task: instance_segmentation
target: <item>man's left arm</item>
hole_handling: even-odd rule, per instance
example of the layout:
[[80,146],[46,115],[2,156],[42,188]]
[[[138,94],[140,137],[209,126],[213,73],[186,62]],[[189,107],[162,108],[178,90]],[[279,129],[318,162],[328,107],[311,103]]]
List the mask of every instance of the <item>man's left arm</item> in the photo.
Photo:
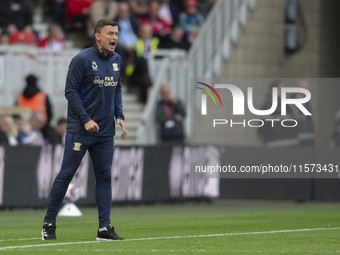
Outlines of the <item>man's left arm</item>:
[[[121,126],[122,128],[121,139],[125,140],[125,138],[127,134],[127,129],[124,121],[125,119],[123,112],[122,97],[121,81],[121,77],[119,77],[115,93],[115,112],[116,124]],[[121,65],[119,66],[122,66],[122,62],[121,60]]]
[[183,103],[178,99],[177,100],[177,101],[175,105],[174,118],[179,122],[183,122],[184,120],[185,114],[186,116],[186,111]]
[[182,101],[178,99],[176,104],[175,107],[175,113],[178,113],[184,117],[186,116],[186,112],[184,104],[181,102]]
[[115,93],[115,117],[116,119],[120,119],[125,120],[124,114],[123,113],[122,96],[121,82],[121,78],[119,78],[119,81],[118,81]]

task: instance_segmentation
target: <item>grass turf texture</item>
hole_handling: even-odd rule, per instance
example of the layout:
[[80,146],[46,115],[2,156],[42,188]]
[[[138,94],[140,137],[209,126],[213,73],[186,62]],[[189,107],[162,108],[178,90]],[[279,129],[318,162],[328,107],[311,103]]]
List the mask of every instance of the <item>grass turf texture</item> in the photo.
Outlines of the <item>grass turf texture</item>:
[[[81,208],[83,217],[57,217],[57,241],[42,241],[40,233],[45,210],[24,210],[0,211],[0,254],[79,254],[83,255],[99,253],[104,254],[267,254],[327,254],[340,253],[340,203],[310,203],[231,201],[217,201],[211,204],[197,203],[143,206],[118,206],[112,208],[112,219],[117,233],[128,241],[101,242],[95,241],[97,228],[97,212],[95,208]],[[294,232],[281,232],[267,233],[269,231],[292,230],[311,229]],[[153,237],[170,237],[163,239],[142,239]],[[222,236],[210,236],[216,234],[229,234]],[[175,236],[183,236],[183,238],[169,238]],[[314,228],[325,228],[318,230]]]

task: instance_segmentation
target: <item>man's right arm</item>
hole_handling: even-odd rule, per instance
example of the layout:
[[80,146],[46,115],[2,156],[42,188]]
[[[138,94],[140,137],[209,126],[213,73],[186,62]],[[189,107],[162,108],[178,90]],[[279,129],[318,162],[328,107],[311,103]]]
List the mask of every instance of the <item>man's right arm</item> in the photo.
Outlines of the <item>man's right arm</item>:
[[80,91],[81,85],[84,79],[85,73],[85,69],[84,62],[83,58],[77,56],[72,59],[70,64],[67,76],[65,90],[65,96],[67,99],[70,106],[76,113],[83,125],[92,120],[85,110],[83,104],[82,100],[79,93]]

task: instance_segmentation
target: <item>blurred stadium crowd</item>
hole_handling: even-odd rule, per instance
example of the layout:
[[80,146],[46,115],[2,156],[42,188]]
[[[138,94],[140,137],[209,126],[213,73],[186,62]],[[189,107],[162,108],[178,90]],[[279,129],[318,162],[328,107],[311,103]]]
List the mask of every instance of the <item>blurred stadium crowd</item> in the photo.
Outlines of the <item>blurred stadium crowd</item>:
[[[88,42],[93,40],[93,33],[94,25],[100,18],[106,18],[114,20],[118,22],[120,26],[121,40],[121,47],[133,47],[140,36],[140,29],[142,25],[147,24],[151,27],[153,37],[157,37],[162,43],[160,46],[169,48],[167,38],[171,33],[174,27],[178,27],[182,28],[184,34],[183,38],[190,43],[194,40],[203,21],[216,0],[44,0],[40,1],[28,0],[4,0],[0,2],[0,24],[1,44],[10,44],[21,43],[32,44],[42,47],[47,47],[54,50],[62,50],[66,46],[62,44],[64,35],[76,30],[83,30],[83,37],[78,39],[84,42],[84,47],[89,46]],[[43,9],[44,15],[44,22],[51,25],[48,37],[42,38],[38,31],[33,30],[34,14],[34,7],[38,5]],[[183,49],[189,46],[185,46],[179,45]]]
[[[114,20],[119,24],[120,34],[116,52],[122,56],[124,64],[123,70],[121,69],[123,82],[128,85],[129,89],[138,89],[139,101],[145,103],[147,99],[147,89],[152,85],[149,76],[147,61],[149,53],[158,49],[171,49],[175,48],[187,51],[193,43],[204,20],[216,0],[1,0],[0,5],[0,46],[22,45],[32,47],[37,47],[55,52],[61,52],[71,47],[85,48],[91,46],[94,42],[93,36],[95,23],[102,18]],[[0,109],[0,144],[19,145],[41,145],[62,143],[65,135],[67,122],[64,118],[55,119],[55,126],[50,125],[53,117],[53,107],[43,87],[39,88],[37,76],[31,74],[26,77],[26,86],[18,96],[12,100],[16,106],[16,110],[10,114],[5,114],[4,109]],[[42,33],[34,27],[36,10],[43,10],[41,22],[47,26],[49,30]],[[23,118],[25,109],[30,109],[28,118]]]
[[[37,3],[33,0],[4,0],[0,2],[0,45],[19,44],[33,45],[55,51],[62,51],[69,45],[76,45],[82,48],[90,47],[94,42],[93,34],[95,24],[101,17],[117,21],[120,29],[119,43],[116,50],[122,57],[124,61],[123,73],[134,81],[142,83],[140,87],[145,88],[151,85],[148,75],[147,61],[149,52],[159,49],[168,49],[175,48],[188,50],[195,39],[202,24],[213,4],[217,0],[44,0]],[[43,12],[43,22],[49,25],[47,36],[42,36],[34,27],[34,9],[30,7],[39,5]],[[146,90],[141,89],[140,101],[146,102]],[[67,43],[64,38],[75,38]],[[76,37],[69,36],[76,33]]]

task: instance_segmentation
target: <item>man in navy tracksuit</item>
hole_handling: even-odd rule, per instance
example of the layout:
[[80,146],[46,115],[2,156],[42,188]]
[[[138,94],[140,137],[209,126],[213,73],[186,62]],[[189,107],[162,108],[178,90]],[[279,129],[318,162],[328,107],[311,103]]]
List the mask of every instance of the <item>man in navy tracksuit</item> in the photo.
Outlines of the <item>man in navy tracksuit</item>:
[[103,19],[96,24],[95,31],[95,44],[91,47],[84,50],[75,56],[70,63],[66,81],[65,95],[68,101],[68,119],[64,156],[60,172],[56,178],[53,185],[47,213],[45,217],[42,233],[42,240],[56,239],[55,230],[56,218],[68,186],[81,162],[84,155],[88,149],[92,159],[96,181],[96,199],[99,217],[99,227],[96,240],[122,240],[110,225],[110,214],[112,198],[111,187],[111,169],[113,157],[113,137],[115,133],[115,124],[120,125],[122,129],[121,139],[125,139],[127,131],[124,121],[120,77],[120,70],[122,66],[122,58],[114,52],[118,39],[118,26],[116,22]]

